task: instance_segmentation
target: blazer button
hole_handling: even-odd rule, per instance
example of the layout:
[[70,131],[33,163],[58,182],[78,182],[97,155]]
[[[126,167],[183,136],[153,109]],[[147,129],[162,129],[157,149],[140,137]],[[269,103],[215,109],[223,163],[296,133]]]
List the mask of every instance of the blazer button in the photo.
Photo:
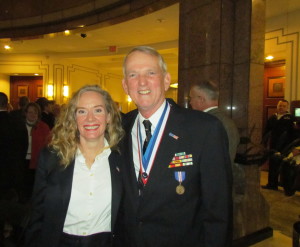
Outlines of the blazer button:
[[143,223],[144,222],[140,221],[139,220],[138,227],[142,227]]

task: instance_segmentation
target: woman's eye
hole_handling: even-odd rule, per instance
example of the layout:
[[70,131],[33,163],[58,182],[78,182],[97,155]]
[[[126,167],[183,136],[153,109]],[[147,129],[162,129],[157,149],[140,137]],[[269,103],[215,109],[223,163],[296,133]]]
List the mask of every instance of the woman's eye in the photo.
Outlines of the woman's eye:
[[86,110],[82,109],[78,109],[76,113],[78,115],[84,115],[88,112]]
[[95,113],[101,113],[102,111],[102,109],[101,108],[97,108],[96,110],[95,108]]

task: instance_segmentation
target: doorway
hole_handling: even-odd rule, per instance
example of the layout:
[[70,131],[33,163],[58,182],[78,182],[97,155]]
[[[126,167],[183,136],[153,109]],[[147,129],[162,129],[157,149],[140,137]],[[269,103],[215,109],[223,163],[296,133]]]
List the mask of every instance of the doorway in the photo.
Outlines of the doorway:
[[31,102],[35,102],[38,98],[43,97],[43,77],[41,76],[11,76],[10,79],[10,103],[12,104],[13,108],[14,109],[18,109],[19,98],[23,96],[27,96],[30,100]]
[[263,112],[263,129],[265,128],[267,121],[270,116],[276,112],[277,104],[279,100],[284,99],[285,85],[286,76],[285,65],[285,60],[281,60],[277,61],[267,62],[265,63],[264,72],[264,89]]

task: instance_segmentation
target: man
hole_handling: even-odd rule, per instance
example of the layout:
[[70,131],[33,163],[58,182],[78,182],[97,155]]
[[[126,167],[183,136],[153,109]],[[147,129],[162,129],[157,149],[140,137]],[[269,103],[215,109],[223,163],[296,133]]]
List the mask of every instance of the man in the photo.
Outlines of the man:
[[217,86],[214,82],[210,81],[202,81],[195,83],[191,86],[190,93],[190,103],[193,109],[196,110],[206,112],[213,115],[219,119],[222,123],[226,131],[229,142],[229,152],[232,165],[234,162],[235,156],[240,139],[238,130],[233,120],[230,118],[218,108],[219,91]]
[[[277,112],[270,117],[267,122],[265,130],[263,135],[263,139],[265,143],[265,145],[269,146],[269,149],[276,153],[277,152],[282,152],[295,138],[295,133],[294,128],[296,120],[295,117],[288,112],[289,102],[286,100],[280,100],[277,105]],[[280,166],[280,162],[278,158],[274,155],[269,158],[269,166],[268,181],[267,185],[261,187],[265,189],[278,190],[278,179]]]
[[22,164],[25,158],[28,142],[27,135],[27,131],[24,125],[16,121],[12,118],[8,112],[8,98],[6,94],[0,91],[0,198],[6,191],[10,189],[14,189],[20,194],[23,189]]
[[10,112],[10,115],[17,121],[23,123],[25,123],[25,116],[24,109],[26,105],[30,102],[29,98],[27,96],[23,96],[19,98],[19,104],[18,102],[19,108]]
[[127,134],[124,141],[124,150],[125,166],[123,170],[125,191],[124,202],[124,246],[151,246],[194,247],[198,246],[209,247],[217,247],[230,246],[231,238],[232,211],[231,184],[231,170],[226,133],[220,122],[209,115],[171,105],[165,100],[165,93],[169,87],[171,79],[162,56],[152,48],[143,46],[134,48],[125,58],[123,67],[124,77],[122,83],[125,91],[139,108],[127,114],[124,118],[124,127]]

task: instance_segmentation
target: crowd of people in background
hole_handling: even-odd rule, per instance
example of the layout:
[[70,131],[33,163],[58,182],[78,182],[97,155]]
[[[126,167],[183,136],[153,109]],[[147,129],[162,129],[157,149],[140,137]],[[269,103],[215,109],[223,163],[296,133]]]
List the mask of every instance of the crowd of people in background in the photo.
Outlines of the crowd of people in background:
[[[56,116],[58,115],[60,109],[56,103],[44,98],[39,98],[34,102],[30,102],[29,98],[25,96],[19,98],[18,109],[13,109],[5,93],[0,92],[0,186],[0,226],[4,231],[0,238],[1,243],[4,241],[18,241],[16,235],[22,235],[22,233],[17,231],[22,229],[21,225],[30,209],[30,202],[32,194],[36,166],[40,150],[47,145],[50,139],[50,132],[54,125]],[[51,111],[55,104],[55,113]]]

